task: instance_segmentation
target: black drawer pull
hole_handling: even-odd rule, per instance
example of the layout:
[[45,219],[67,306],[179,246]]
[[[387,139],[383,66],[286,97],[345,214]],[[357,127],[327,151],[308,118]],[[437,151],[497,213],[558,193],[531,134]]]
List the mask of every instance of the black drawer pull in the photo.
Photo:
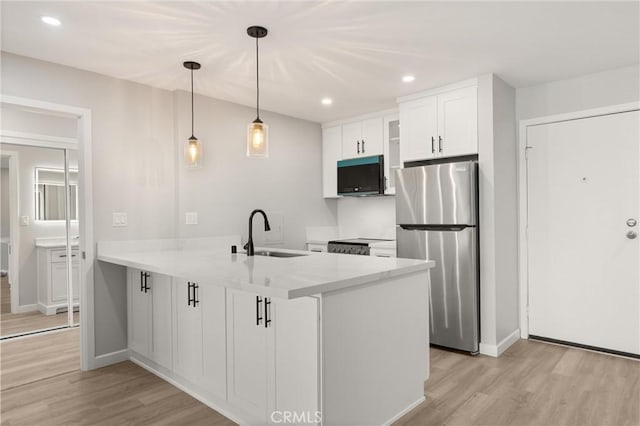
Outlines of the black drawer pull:
[[[195,297],[193,296],[192,298],[192,290],[194,286],[189,280],[188,283],[188,306],[191,306],[192,302],[195,302]],[[195,306],[195,305],[196,304],[192,305]]]
[[270,304],[271,306],[270,298],[265,297],[264,301],[265,307],[265,328],[269,327],[270,322],[271,324],[270,313]]
[[357,141],[357,153],[360,154],[360,143],[361,142]]
[[365,151],[365,141],[363,138],[362,143],[362,152],[364,155]]
[[260,321],[263,319],[260,312],[260,307],[262,302],[262,298],[260,296],[256,296],[256,325],[258,326],[260,325]]
[[143,273],[144,279],[144,285],[143,289],[146,294],[150,288],[148,285],[148,279],[150,276],[150,274],[148,273]]
[[197,283],[193,283],[193,306],[196,307],[199,302],[200,302],[198,298],[198,292],[199,286]]
[[143,292],[144,290],[144,273],[142,270],[140,273],[140,291]]

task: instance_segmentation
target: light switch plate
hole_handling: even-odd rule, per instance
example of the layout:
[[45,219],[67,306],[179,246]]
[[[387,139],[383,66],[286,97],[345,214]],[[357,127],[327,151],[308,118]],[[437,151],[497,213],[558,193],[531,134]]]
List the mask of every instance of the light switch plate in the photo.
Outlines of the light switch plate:
[[112,217],[112,226],[115,227],[126,227],[127,225],[127,213],[123,212],[113,212]]
[[185,221],[186,225],[197,225],[198,223],[198,213],[196,212],[186,212],[185,215]]
[[21,216],[20,219],[20,225],[23,226],[28,226],[30,222],[30,218],[27,214],[27,216]]

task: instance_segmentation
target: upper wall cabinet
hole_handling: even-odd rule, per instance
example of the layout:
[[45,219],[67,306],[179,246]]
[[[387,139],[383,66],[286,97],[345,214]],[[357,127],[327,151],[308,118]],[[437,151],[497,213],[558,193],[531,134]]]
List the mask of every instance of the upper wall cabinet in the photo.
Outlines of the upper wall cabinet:
[[362,156],[370,156],[383,154],[383,122],[382,118],[374,118],[347,124],[342,126],[342,159],[354,158]]
[[478,153],[477,142],[478,137],[477,128],[477,86],[470,86],[422,98],[400,103],[400,121],[402,125],[400,129],[401,144],[401,158],[402,162],[463,155],[474,154]]
[[384,155],[385,171],[385,194],[394,194],[393,175],[395,169],[401,167],[399,148],[398,118],[397,111],[390,110],[381,112],[372,118],[364,118],[358,121],[344,120],[343,124],[337,122],[333,125],[323,127],[323,145],[322,149],[323,155],[323,198],[338,198],[337,191],[337,164],[339,160],[380,155]]

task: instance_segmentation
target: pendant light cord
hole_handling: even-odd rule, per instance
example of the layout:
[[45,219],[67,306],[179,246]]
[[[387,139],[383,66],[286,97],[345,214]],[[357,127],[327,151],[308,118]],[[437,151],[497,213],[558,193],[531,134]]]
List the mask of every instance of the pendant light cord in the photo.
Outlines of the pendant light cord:
[[259,119],[259,56],[258,52],[259,46],[258,42],[259,38],[257,36],[256,39],[256,78],[257,94],[256,98],[257,100],[256,105],[256,109],[257,119]]
[[194,98],[193,79],[193,68],[191,68],[191,99],[192,119],[192,139],[194,136]]

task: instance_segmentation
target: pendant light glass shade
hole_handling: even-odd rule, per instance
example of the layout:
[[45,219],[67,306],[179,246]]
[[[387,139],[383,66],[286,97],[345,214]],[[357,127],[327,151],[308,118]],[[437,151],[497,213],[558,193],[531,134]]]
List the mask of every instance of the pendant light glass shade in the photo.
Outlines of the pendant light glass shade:
[[247,152],[247,156],[254,157],[268,157],[268,126],[259,119],[256,119],[255,121],[249,124],[248,129]]
[[189,167],[196,167],[200,165],[202,158],[202,146],[199,140],[194,135],[194,102],[193,79],[193,71],[202,68],[199,63],[191,61],[183,62],[183,66],[191,71],[191,126],[192,134],[185,143],[185,148],[184,152],[186,165]]
[[187,166],[192,167],[199,166],[202,156],[202,147],[198,139],[192,135],[185,143],[185,158]]
[[258,39],[266,36],[268,32],[266,28],[258,26],[252,26],[246,29],[248,35],[256,39],[256,119],[248,125],[247,138],[247,157],[257,157],[268,158],[268,126],[259,118],[259,60]]

